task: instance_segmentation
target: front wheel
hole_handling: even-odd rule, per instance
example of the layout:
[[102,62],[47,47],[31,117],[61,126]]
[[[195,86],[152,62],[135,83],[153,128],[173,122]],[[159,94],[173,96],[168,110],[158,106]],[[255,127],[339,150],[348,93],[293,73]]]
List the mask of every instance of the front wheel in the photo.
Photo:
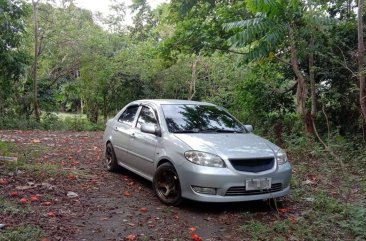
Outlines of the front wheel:
[[153,183],[153,187],[156,194],[160,201],[166,204],[175,206],[179,205],[182,201],[181,190],[179,178],[177,173],[173,165],[169,163],[164,163],[158,167],[154,176]]

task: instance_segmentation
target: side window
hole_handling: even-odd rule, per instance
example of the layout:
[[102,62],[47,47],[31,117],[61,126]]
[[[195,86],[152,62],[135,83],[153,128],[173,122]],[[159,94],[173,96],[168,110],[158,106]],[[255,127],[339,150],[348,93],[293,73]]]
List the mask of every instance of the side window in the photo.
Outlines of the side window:
[[132,125],[133,122],[136,115],[137,111],[139,107],[140,106],[130,106],[125,110],[119,118],[118,121],[124,123],[131,125]]
[[153,110],[147,107],[143,106],[141,110],[140,114],[137,121],[137,128],[139,128],[144,124],[157,124],[157,120],[153,111]]

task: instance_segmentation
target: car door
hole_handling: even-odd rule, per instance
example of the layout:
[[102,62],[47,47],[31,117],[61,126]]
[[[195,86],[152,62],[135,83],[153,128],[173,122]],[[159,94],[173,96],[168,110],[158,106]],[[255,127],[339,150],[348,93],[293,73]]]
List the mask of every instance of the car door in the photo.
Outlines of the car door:
[[142,106],[138,116],[134,130],[130,138],[129,149],[132,155],[131,161],[133,166],[144,176],[149,179],[151,179],[154,171],[154,163],[156,152],[156,148],[158,141],[159,137],[153,134],[143,133],[140,129],[143,124],[151,124],[158,125],[158,119],[155,112],[152,107],[146,106]]
[[127,164],[131,156],[130,152],[128,150],[129,143],[130,141],[130,137],[134,131],[134,127],[136,116],[139,106],[137,105],[128,106],[115,123],[113,127],[113,137],[112,141],[117,159],[124,164]]

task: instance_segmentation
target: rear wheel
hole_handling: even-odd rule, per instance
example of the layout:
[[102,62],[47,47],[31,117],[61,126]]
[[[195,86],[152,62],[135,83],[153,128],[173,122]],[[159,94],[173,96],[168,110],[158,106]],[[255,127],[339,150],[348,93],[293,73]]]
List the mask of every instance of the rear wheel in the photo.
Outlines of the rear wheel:
[[166,204],[175,206],[180,204],[182,202],[181,191],[180,183],[178,175],[173,165],[169,163],[164,163],[158,167],[154,176],[153,183],[153,187],[156,194],[160,201]]
[[105,166],[107,170],[108,171],[113,172],[118,170],[118,165],[116,157],[114,150],[114,149],[111,143],[108,143],[106,147],[105,160]]

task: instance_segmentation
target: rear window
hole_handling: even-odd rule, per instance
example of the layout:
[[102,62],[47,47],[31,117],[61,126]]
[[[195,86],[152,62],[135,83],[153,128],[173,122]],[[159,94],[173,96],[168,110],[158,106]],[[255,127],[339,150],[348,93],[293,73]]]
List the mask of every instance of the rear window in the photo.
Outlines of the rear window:
[[135,118],[137,111],[139,107],[138,105],[133,105],[135,106],[129,106],[121,115],[118,120],[120,122],[127,124],[132,125],[133,122]]

